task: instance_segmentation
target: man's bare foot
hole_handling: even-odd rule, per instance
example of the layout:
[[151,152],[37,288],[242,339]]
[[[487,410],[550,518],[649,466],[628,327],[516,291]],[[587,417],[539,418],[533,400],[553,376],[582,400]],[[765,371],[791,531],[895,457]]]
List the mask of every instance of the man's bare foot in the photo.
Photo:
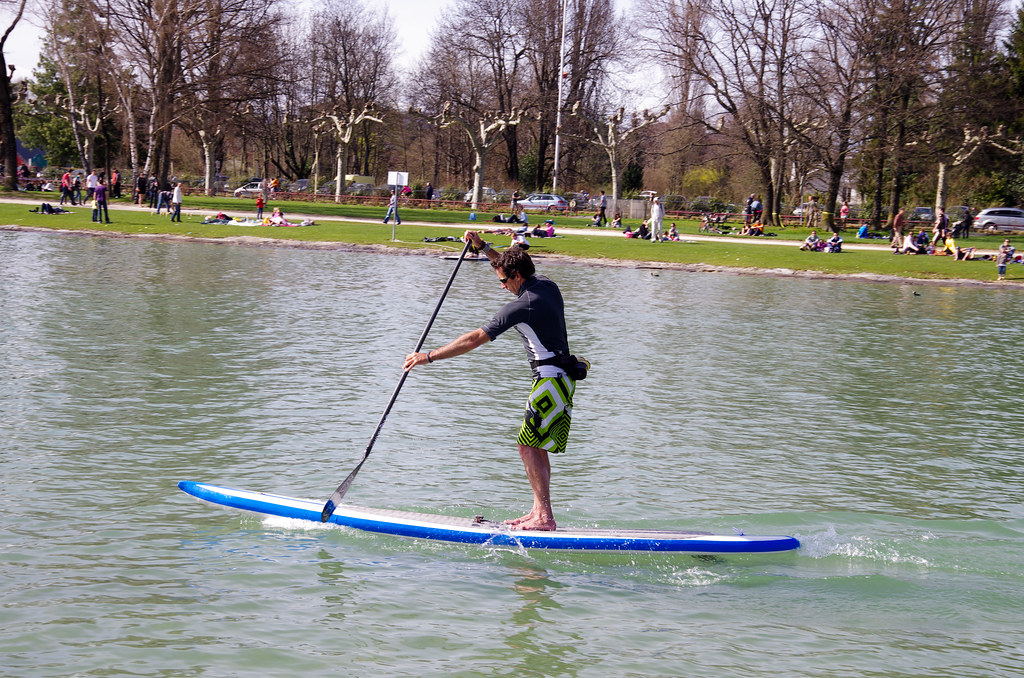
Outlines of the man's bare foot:
[[517,530],[556,531],[556,523],[553,519],[545,520],[537,519],[526,521],[511,525],[511,529]]
[[517,526],[521,524],[535,519],[533,510],[531,512],[518,518],[503,521],[503,524],[511,526]]

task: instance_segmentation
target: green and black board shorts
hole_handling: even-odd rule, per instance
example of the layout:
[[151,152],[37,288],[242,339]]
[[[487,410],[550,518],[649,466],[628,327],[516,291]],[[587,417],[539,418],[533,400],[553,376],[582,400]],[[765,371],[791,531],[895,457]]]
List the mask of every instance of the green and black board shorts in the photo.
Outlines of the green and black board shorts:
[[555,377],[539,378],[535,380],[528,399],[523,423],[518,436],[517,443],[545,450],[552,453],[561,453],[565,451],[570,429],[575,381],[565,375]]

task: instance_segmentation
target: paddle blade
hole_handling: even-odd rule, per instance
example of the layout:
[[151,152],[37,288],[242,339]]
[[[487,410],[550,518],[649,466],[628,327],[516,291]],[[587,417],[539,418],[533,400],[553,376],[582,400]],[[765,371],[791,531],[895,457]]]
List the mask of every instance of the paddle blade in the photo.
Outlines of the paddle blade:
[[326,523],[329,519],[347,492],[355,477],[361,468],[368,455],[365,455],[358,465],[352,471],[331,496],[326,503],[321,514],[321,522]]

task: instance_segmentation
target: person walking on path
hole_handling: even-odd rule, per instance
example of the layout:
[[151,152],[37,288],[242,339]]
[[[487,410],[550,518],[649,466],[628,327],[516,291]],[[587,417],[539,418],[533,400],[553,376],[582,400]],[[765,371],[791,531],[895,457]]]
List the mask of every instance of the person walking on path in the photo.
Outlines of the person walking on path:
[[401,225],[401,220],[397,210],[398,202],[398,197],[396,191],[392,190],[390,195],[388,211],[383,221],[384,224],[387,224],[392,216],[394,217],[397,225]]
[[893,219],[893,232],[890,245],[895,248],[900,248],[903,238],[903,231],[905,224],[905,208],[901,206]]
[[265,206],[265,202],[262,194],[257,194],[256,201],[256,219],[263,219],[263,211]]
[[75,205],[72,193],[71,184],[71,174],[70,171],[63,173],[61,180],[61,196],[59,204],[64,205],[66,200]]
[[86,182],[86,199],[91,200],[95,192],[95,190],[98,184],[99,178],[96,170],[94,168],[87,177]]
[[144,204],[146,194],[148,186],[148,182],[144,173],[139,175],[136,179],[135,192],[135,203],[141,206]]
[[172,193],[171,202],[173,209],[170,219],[172,221],[182,222],[180,212],[183,199],[183,185],[180,181],[175,187]]
[[608,222],[606,214],[607,206],[607,197],[603,189],[600,193],[599,204],[599,213],[598,213],[602,226],[606,226]]
[[415,367],[464,354],[495,339],[508,329],[515,328],[520,334],[533,371],[533,385],[517,440],[517,445],[533,494],[533,505],[530,512],[506,523],[514,530],[556,530],[550,497],[551,455],[564,452],[568,441],[576,379],[586,376],[578,371],[576,359],[570,355],[565,322],[563,298],[557,285],[545,277],[536,275],[532,259],[522,248],[511,246],[499,254],[475,232],[467,230],[465,237],[478,250],[487,255],[502,287],[516,297],[480,328],[466,333],[438,349],[407,354],[403,368],[407,372]]
[[662,224],[664,216],[664,209],[658,196],[651,197],[651,213],[650,220],[651,242],[661,242]]

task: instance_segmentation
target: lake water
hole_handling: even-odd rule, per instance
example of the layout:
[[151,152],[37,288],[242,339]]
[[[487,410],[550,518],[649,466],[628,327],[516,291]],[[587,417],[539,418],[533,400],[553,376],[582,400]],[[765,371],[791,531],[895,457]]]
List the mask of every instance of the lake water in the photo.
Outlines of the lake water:
[[[540,553],[429,543],[259,517],[197,502],[174,487],[181,478],[324,500],[357,462],[454,264],[442,258],[156,242],[4,232],[0,238],[0,456],[3,463],[0,639],[1,673],[14,676],[683,676],[987,676],[1024,674],[1024,484],[1021,473],[1020,309],[1024,296],[1019,290],[795,280],[635,269],[597,269],[537,261],[564,291],[573,350],[594,362],[591,376],[579,386],[569,453],[554,460],[553,495],[559,525],[635,526],[796,535],[804,546],[792,554],[718,558]],[[529,507],[530,495],[513,442],[529,379],[518,336],[511,334],[470,354],[413,372],[347,500],[369,506],[513,517]],[[432,348],[484,322],[508,297],[485,264],[466,262],[425,345]]]

